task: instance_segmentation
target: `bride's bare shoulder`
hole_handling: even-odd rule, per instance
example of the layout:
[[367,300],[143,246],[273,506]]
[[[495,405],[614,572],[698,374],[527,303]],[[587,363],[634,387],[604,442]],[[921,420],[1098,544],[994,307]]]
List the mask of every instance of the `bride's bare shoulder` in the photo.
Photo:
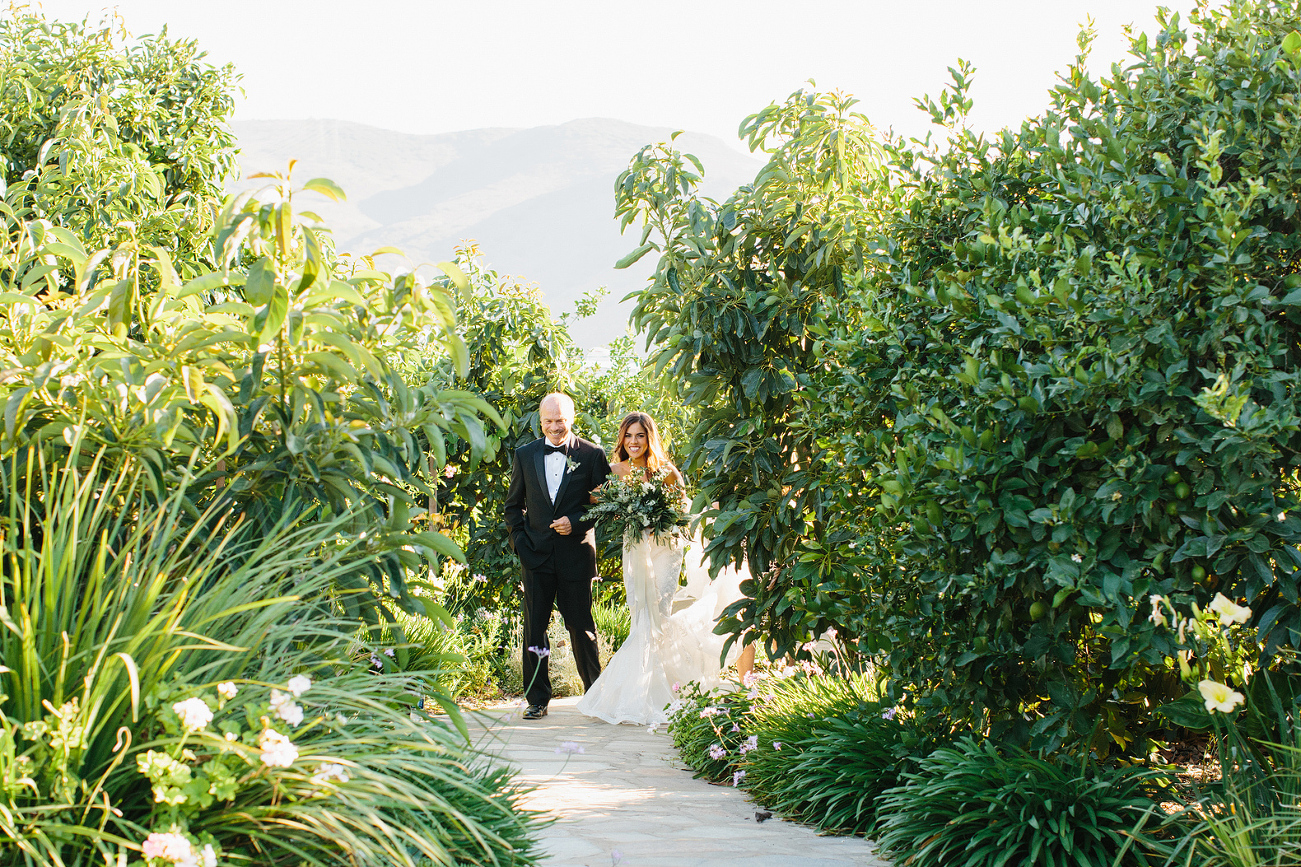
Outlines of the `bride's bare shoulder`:
[[629,463],[625,461],[622,461],[611,464],[610,469],[613,474],[621,477],[627,475],[630,471]]
[[666,466],[669,471],[669,480],[670,484],[682,486],[685,485],[685,478],[675,465],[669,464]]

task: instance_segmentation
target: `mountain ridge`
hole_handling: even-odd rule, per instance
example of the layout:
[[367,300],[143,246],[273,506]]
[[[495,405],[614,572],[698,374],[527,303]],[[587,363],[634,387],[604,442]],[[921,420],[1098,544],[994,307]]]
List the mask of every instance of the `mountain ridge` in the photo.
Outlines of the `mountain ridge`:
[[[386,245],[405,250],[412,265],[451,258],[456,245],[475,239],[489,267],[536,284],[555,315],[566,311],[585,294],[603,285],[610,291],[594,315],[570,325],[576,341],[586,348],[598,347],[625,333],[632,303],[620,299],[644,285],[655,264],[649,257],[628,270],[616,271],[612,265],[636,245],[634,232],[621,237],[614,215],[614,182],[643,145],[668,139],[673,130],[606,118],[584,118],[561,124],[529,128],[487,128],[429,135],[403,133],[346,121],[322,119],[241,121],[235,124],[243,176],[236,189],[257,185],[251,173],[284,170],[293,158],[295,178],[328,177],[345,190],[349,200],[337,203],[311,193],[310,207],[332,229],[338,249],[364,255]],[[676,138],[675,147],[699,155],[708,173],[698,193],[721,199],[752,179],[762,163],[714,137],[688,132]]]

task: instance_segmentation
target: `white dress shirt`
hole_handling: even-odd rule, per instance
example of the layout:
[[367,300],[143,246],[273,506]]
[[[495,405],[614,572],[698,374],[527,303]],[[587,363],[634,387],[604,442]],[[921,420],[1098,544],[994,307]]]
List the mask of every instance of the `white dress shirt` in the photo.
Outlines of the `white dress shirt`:
[[[566,456],[564,452],[554,452],[544,456],[544,464],[546,479],[550,499],[554,504],[566,467]],[[546,440],[546,447],[551,446],[550,440]],[[564,445],[568,445],[567,439]]]

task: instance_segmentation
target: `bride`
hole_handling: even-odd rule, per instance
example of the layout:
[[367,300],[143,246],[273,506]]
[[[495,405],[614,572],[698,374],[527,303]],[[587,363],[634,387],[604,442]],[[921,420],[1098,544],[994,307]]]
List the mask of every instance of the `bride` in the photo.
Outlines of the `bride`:
[[[659,724],[668,720],[665,708],[674,698],[674,685],[696,680],[708,685],[718,683],[724,637],[711,632],[721,610],[741,596],[739,585],[744,575],[730,567],[711,583],[702,558],[703,546],[697,541],[690,552],[685,552],[680,540],[670,537],[662,541],[649,533],[638,542],[623,541],[623,573],[631,621],[629,635],[596,681],[575,706],[584,714],[613,723]],[[648,479],[659,470],[668,470],[668,485],[683,486],[683,475],[667,460],[654,420],[644,412],[632,412],[620,424],[611,471],[617,475],[642,474]],[[754,659],[752,647],[740,653],[739,667],[748,668]],[[685,556],[688,586],[678,591]],[[734,648],[729,655],[729,663],[739,655]]]

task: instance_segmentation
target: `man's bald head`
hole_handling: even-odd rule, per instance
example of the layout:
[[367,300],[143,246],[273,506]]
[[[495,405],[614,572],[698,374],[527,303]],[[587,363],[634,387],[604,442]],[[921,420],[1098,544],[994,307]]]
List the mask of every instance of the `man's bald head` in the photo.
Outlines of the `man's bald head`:
[[552,445],[562,445],[568,436],[575,420],[576,408],[573,400],[566,393],[554,392],[545,396],[540,403],[539,408],[540,423],[545,436]]
[[549,408],[562,413],[572,421],[576,415],[576,404],[570,396],[562,392],[552,392],[543,397],[539,405],[540,412]]

